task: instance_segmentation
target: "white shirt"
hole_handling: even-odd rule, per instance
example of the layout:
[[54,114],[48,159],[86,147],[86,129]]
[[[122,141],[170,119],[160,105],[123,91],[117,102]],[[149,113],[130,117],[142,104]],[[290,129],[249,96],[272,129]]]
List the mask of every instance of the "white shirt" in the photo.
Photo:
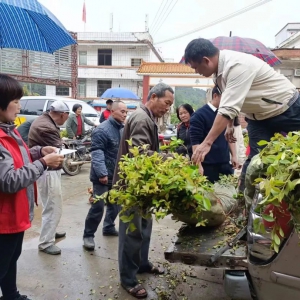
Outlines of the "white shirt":
[[[222,91],[222,96],[218,112],[219,114],[228,116],[231,120],[241,112],[245,113],[247,118],[254,120],[261,120],[280,115],[288,109],[291,103],[291,99],[296,101],[298,93],[295,86],[283,75],[277,72],[265,62],[258,58],[252,55],[229,50],[220,50],[218,69],[218,73],[215,79],[219,87]],[[266,102],[262,98],[270,99],[273,103]]]

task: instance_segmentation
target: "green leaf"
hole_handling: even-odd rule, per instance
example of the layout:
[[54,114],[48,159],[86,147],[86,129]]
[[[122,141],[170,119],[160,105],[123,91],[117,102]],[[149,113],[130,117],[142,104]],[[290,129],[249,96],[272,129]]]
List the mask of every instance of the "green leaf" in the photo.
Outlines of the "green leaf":
[[283,228],[279,228],[279,232],[280,236],[284,238],[284,233],[282,229]]
[[206,210],[209,211],[211,208],[211,203],[209,199],[204,197],[203,200],[203,204]]
[[276,233],[274,235],[274,240],[275,244],[279,246],[280,244],[280,239]]
[[262,214],[262,218],[267,221],[270,222],[276,221],[275,220],[272,216],[264,214]]
[[269,142],[265,140],[262,140],[258,142],[257,145],[259,146],[263,146],[268,144]]
[[277,253],[279,252],[279,246],[277,244],[273,244],[274,251]]

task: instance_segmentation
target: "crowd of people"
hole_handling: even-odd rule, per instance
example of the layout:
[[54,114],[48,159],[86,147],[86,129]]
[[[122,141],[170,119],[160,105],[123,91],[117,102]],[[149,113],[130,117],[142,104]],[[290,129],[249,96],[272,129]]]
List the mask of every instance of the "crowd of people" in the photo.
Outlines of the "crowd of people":
[[[258,140],[269,140],[276,132],[300,130],[300,94],[287,78],[273,70],[269,65],[254,56],[227,50],[219,50],[209,40],[195,39],[188,44],[185,51],[185,61],[199,74],[207,77],[214,76],[215,84],[210,101],[195,112],[189,104],[183,104],[176,109],[179,122],[176,136],[185,142],[175,151],[186,156],[199,166],[199,172],[205,175],[212,182],[218,181],[220,174],[232,174],[243,166],[241,177],[241,190],[250,159],[259,151]],[[68,106],[62,101],[55,101],[47,112],[40,116],[28,126],[29,132],[24,141],[13,122],[20,111],[20,100],[23,95],[22,86],[14,79],[5,75],[0,75],[0,285],[4,300],[30,300],[27,296],[20,295],[16,285],[17,261],[21,253],[24,231],[30,228],[33,217],[34,204],[38,198],[42,205],[42,225],[38,250],[51,255],[61,254],[61,249],[55,245],[55,239],[65,236],[66,232],[56,232],[62,214],[61,167],[64,157],[60,153],[62,143],[59,127],[66,122],[68,137],[72,139],[81,138],[84,134],[84,124],[96,126],[84,117],[81,105],[74,105],[71,116]],[[127,110],[126,104],[121,101],[108,101],[99,126],[92,132],[90,181],[93,185],[93,199],[97,199],[119,181],[118,164],[122,156],[131,153],[127,140],[132,140],[133,146],[149,144],[149,150],[159,152],[158,128],[156,121],[167,113],[174,102],[174,90],[164,83],[159,83],[149,91],[147,102],[134,111],[126,122]],[[164,269],[148,260],[152,229],[152,218],[145,219],[136,213],[132,221],[136,230],[128,231],[128,224],[120,220],[118,230],[115,225],[115,220],[120,209],[117,205],[108,203],[104,219],[102,232],[104,236],[114,236],[119,238],[118,258],[121,286],[131,295],[137,298],[147,298],[147,291],[137,279],[137,273],[164,274]],[[92,251],[95,247],[94,237],[104,213],[104,200],[93,201],[86,217],[83,235],[83,244],[86,249]],[[246,114],[250,144],[250,154],[245,162],[245,151],[238,116],[241,111]]]

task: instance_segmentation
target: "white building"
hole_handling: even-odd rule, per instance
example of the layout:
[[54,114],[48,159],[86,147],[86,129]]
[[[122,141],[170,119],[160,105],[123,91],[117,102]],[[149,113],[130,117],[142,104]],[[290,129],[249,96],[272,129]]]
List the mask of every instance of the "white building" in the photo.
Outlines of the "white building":
[[281,29],[275,36],[276,44],[276,48],[272,50],[275,55],[281,60],[281,64],[274,67],[277,71],[284,75],[300,90],[300,23],[289,23]]
[[300,48],[300,23],[287,23],[275,36],[276,49],[277,48]]
[[[90,100],[99,99],[105,90],[109,88],[120,87],[129,89],[139,96],[142,96],[142,78],[136,74],[136,72],[142,61],[149,62],[162,62],[163,60],[159,51],[153,45],[153,41],[151,35],[147,32],[138,33],[132,32],[82,32],[77,34],[78,44],[78,99]],[[53,87],[47,86],[47,94],[52,96],[57,95],[70,96],[72,91],[58,87]]]

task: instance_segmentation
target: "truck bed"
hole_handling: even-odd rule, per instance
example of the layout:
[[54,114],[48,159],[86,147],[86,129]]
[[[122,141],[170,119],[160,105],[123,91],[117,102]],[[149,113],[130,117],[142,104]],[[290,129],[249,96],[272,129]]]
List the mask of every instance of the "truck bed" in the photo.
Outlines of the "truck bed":
[[227,250],[217,258],[213,259],[212,258],[221,248],[228,244],[229,241],[233,239],[238,232],[236,228],[230,227],[230,225],[212,228],[202,227],[194,227],[182,226],[177,235],[173,239],[172,243],[165,252],[165,259],[172,263],[177,262],[181,262],[185,264],[212,267],[217,267],[227,269],[233,269],[238,268],[239,270],[246,269],[247,265],[246,256],[246,245],[245,241],[240,240],[231,248]]

